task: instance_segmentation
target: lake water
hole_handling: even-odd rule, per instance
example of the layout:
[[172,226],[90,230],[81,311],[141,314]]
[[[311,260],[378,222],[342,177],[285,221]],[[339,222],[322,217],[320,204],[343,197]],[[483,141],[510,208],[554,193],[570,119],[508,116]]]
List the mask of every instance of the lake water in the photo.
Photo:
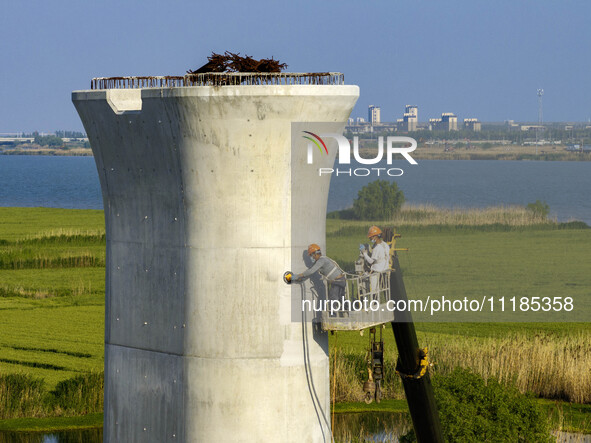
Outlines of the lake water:
[[[391,167],[404,169],[404,175],[393,178],[404,192],[408,203],[429,203],[446,207],[480,207],[515,204],[522,205],[539,200],[546,201],[551,209],[551,215],[557,217],[559,221],[581,220],[591,225],[591,162],[476,161],[422,160],[415,167],[405,162],[396,162]],[[97,172],[93,157],[18,156],[0,155],[0,206],[80,208],[102,209],[102,200]],[[360,188],[379,177],[374,176],[360,177],[333,174],[329,195],[328,212],[350,207]],[[388,179],[382,172],[379,178]],[[362,166],[351,164],[352,169]]]
[[[361,441],[380,443],[395,443],[399,441],[399,437],[408,432],[412,425],[407,414],[386,412],[335,414],[334,429],[334,439],[338,442]],[[39,433],[0,432],[0,443],[101,443],[103,439],[103,429],[91,429],[89,430],[78,430],[50,433],[51,434]],[[553,432],[557,438],[557,443],[591,443],[591,435],[563,432]]]
[[[348,442],[357,439],[361,441],[382,442],[397,442],[399,436],[407,432],[412,425],[407,414],[387,412],[375,412],[371,413],[334,414],[334,437],[336,442]],[[96,429],[63,431],[51,433],[11,432],[0,432],[0,443],[100,443],[103,439],[103,432],[101,428]]]
[[50,433],[36,432],[0,432],[0,443],[99,443],[103,441],[103,432],[102,428],[97,428],[93,429],[60,431]]
[[23,156],[14,156],[0,155],[0,206],[7,207],[46,207],[92,209],[102,209],[103,205],[99,181],[97,172],[93,157]]
[[[478,208],[501,205],[526,205],[537,200],[546,201],[551,209],[551,216],[556,216],[560,222],[575,219],[591,224],[591,199],[589,195],[591,188],[591,162],[560,162],[452,160],[419,160],[418,165],[412,166],[407,163],[392,164],[392,167],[404,169],[404,175],[394,178],[409,203],[428,203],[446,207],[474,207]],[[361,187],[376,179],[376,177],[352,177],[341,175],[336,178],[333,173],[328,207],[328,211],[349,208]]]

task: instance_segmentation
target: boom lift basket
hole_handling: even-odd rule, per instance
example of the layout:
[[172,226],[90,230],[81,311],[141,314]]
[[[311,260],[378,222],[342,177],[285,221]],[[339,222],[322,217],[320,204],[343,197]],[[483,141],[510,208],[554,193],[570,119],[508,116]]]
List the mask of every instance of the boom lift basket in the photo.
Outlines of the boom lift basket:
[[345,294],[341,304],[341,310],[330,313],[331,301],[329,297],[329,288],[330,282],[325,280],[325,294],[327,302],[327,309],[322,312],[322,329],[326,331],[349,330],[361,330],[382,324],[394,321],[394,314],[392,297],[390,289],[390,274],[393,270],[388,270],[381,272],[376,272],[360,275],[346,274]]

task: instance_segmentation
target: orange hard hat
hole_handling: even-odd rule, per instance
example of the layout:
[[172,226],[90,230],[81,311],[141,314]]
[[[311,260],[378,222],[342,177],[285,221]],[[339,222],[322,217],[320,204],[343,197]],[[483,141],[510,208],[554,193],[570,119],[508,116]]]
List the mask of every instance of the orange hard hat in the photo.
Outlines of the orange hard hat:
[[310,244],[308,247],[308,255],[312,255],[315,253],[320,251],[320,246],[316,244]]
[[370,238],[374,236],[381,235],[382,233],[382,231],[376,226],[371,226],[369,229],[367,237]]

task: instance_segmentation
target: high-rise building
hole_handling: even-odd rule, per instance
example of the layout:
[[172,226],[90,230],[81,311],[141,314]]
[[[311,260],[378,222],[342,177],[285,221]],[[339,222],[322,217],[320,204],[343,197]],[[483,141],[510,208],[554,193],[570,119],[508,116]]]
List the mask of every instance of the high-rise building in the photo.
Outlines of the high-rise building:
[[467,118],[465,119],[464,120],[464,129],[469,130],[473,130],[471,131],[477,132],[481,131],[481,122],[479,122],[477,118]]
[[380,118],[380,107],[374,106],[375,105],[370,105],[368,109],[368,120],[371,124],[380,123],[381,119]]
[[414,105],[406,105],[405,109],[405,113],[403,114],[402,125],[400,129],[408,131],[413,131],[417,130],[418,118],[418,106]]
[[441,118],[435,118],[429,119],[429,130],[454,131],[458,131],[458,121],[457,116],[453,113],[449,112],[441,113]]
[[418,117],[418,106],[414,105],[406,105],[405,108],[405,113],[409,114],[411,116]]
[[458,124],[457,126],[458,121],[457,117],[454,113],[448,112],[444,113],[442,113],[442,117],[441,117],[444,128],[448,131],[457,131],[458,129]]

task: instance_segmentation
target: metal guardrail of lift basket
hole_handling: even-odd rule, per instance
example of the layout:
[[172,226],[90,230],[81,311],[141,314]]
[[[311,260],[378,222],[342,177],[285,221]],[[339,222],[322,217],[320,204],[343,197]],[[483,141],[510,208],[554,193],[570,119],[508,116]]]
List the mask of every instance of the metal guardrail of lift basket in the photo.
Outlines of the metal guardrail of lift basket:
[[[322,311],[322,330],[359,330],[394,321],[394,311],[388,309],[388,301],[392,300],[392,295],[390,289],[390,269],[382,272],[359,275],[347,274],[344,300],[348,300],[353,308],[356,305],[352,302],[359,300],[363,306],[372,306],[378,309],[355,309],[338,311],[331,316],[330,311]],[[329,284],[325,280],[326,300],[329,300],[328,294]]]
[[182,76],[142,76],[120,77],[100,77],[91,79],[91,90],[116,89],[157,88],[170,88],[200,86],[223,86],[254,85],[344,85],[344,74],[335,72],[319,73],[219,73],[189,74]]

